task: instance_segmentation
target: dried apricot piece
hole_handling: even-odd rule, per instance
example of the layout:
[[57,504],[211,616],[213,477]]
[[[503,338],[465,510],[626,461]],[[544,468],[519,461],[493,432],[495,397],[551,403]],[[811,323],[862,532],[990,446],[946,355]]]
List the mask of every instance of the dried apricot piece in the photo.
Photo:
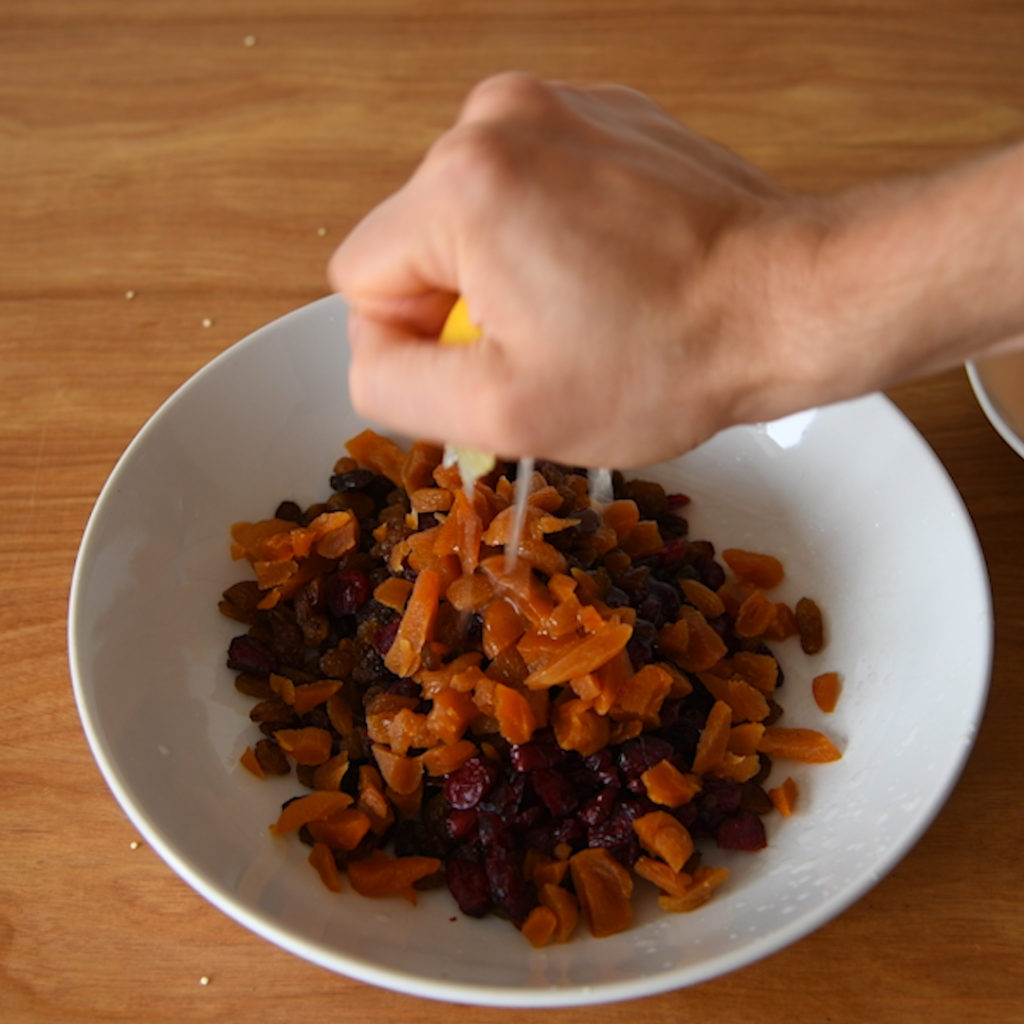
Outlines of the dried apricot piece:
[[385,657],[385,665],[399,677],[410,677],[421,665],[423,647],[433,636],[441,587],[441,577],[437,571],[426,569],[418,574],[394,640]]
[[631,898],[633,889],[633,881],[627,869],[602,846],[583,850],[571,856],[569,862],[571,876],[582,915],[592,935],[599,938],[620,932],[628,928],[632,918]]
[[682,895],[663,895],[658,898],[659,907],[668,912],[689,912],[697,909],[708,901],[716,889],[728,879],[730,872],[727,868],[700,866],[694,873],[692,883]]
[[284,805],[276,823],[271,826],[271,832],[279,836],[294,831],[311,822],[325,820],[352,805],[353,799],[349,794],[341,792],[315,791],[306,796],[296,798]]
[[779,786],[768,790],[768,796],[774,805],[785,818],[793,814],[798,795],[798,786],[791,777],[787,777]]
[[511,743],[520,744],[528,742],[537,727],[537,719],[527,698],[519,691],[501,683],[497,683],[494,692],[494,711],[501,735]]
[[[580,915],[579,904],[575,896],[560,884],[541,882],[538,887],[538,899],[542,905],[552,911],[556,919],[556,926],[552,937],[558,942],[568,941],[577,926]],[[568,862],[562,861],[557,863],[568,867]]]
[[608,746],[611,732],[611,724],[607,718],[596,713],[586,702],[576,698],[555,703],[550,717],[557,742],[565,750],[574,750],[586,757]]
[[839,674],[833,671],[817,675],[812,680],[812,694],[817,705],[823,712],[830,713],[834,711],[838,702],[841,686]]
[[641,780],[646,790],[647,796],[656,803],[673,808],[679,807],[689,802],[701,788],[701,781],[696,775],[679,771],[669,760],[663,759],[646,771],[641,774]]
[[727,749],[732,720],[732,710],[728,704],[723,701],[716,701],[709,712],[704,727],[699,738],[692,766],[694,773],[699,775],[708,771],[721,761]]
[[525,681],[528,688],[542,688],[566,683],[573,678],[599,668],[624,649],[633,633],[631,626],[613,620],[605,624],[603,628],[579,640],[545,666],[531,672]]
[[677,896],[682,896],[692,883],[692,877],[687,873],[675,870],[663,861],[640,855],[634,863],[633,869],[636,874],[657,886],[665,894]]
[[660,857],[675,871],[680,872],[693,853],[694,847],[692,839],[687,829],[674,817],[666,811],[653,811],[634,819],[633,827],[644,849],[654,856]]
[[317,872],[326,888],[335,893],[341,892],[343,887],[340,872],[332,850],[325,843],[315,842],[308,858],[309,862]]
[[274,735],[279,746],[299,764],[313,766],[321,764],[331,756],[332,738],[330,732],[318,727],[310,726],[297,729],[279,729]]
[[842,755],[831,739],[819,731],[805,728],[789,728],[778,726],[768,726],[765,731],[758,745],[759,751],[772,757],[787,758],[805,762],[816,763],[830,762],[840,759]]
[[311,822],[306,826],[315,840],[337,850],[348,851],[355,849],[370,830],[372,824],[368,815],[363,811],[355,807],[348,807],[331,816],[328,820]]
[[392,857],[377,849],[366,858],[348,861],[347,871],[353,890],[367,897],[382,897],[400,894],[415,904],[416,898],[414,884],[439,870],[442,863],[436,858],[417,856]]
[[250,746],[243,753],[240,759],[241,765],[252,774],[259,778],[265,778],[266,773],[263,767],[260,763],[255,752],[254,748]]
[[531,909],[521,927],[521,931],[534,948],[539,948],[545,946],[551,941],[558,926],[558,920],[553,910],[543,905],[537,905]]

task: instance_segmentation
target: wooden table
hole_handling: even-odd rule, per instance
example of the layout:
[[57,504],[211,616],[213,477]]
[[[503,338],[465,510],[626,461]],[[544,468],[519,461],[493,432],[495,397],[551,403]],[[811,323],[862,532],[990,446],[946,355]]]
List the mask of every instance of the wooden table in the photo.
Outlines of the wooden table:
[[[0,643],[5,701],[0,756],[0,1016],[7,1022],[302,1020],[423,1022],[508,1020],[526,1014],[462,1009],[395,995],[324,972],[266,944],[206,904],[137,839],[91,761],[73,704],[65,652],[66,599],[75,552],[93,501],[119,453],[162,400],[214,355],[258,325],[325,292],[325,259],[360,214],[401,182],[475,80],[509,66],[572,80],[618,80],[652,93],[672,112],[756,161],[793,187],[825,191],[884,173],[918,170],[1024,134],[1024,9],[1018,0],[691,0],[536,0],[424,3],[413,0],[145,0],[26,0],[6,3],[0,16],[0,537]],[[616,1021],[939,1022],[1024,1020],[1022,844],[1024,597],[1024,465],[1000,440],[977,409],[962,371],[898,389],[892,396],[934,446],[967,501],[991,567],[998,643],[990,701],[976,749],[947,807],[910,855],[854,908],[795,946],[731,976],[643,1002],[534,1015],[550,1022]]]

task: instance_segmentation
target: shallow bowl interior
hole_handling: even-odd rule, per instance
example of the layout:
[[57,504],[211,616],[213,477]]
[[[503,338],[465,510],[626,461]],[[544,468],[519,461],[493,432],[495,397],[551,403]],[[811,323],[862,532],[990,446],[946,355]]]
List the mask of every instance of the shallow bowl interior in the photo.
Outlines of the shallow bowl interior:
[[[268,516],[283,497],[307,504],[328,494],[328,475],[346,440],[364,426],[347,403],[344,306],[332,297],[297,310],[230,348],[180,389],[153,417],[122,456],[97,502],[80,549],[70,603],[69,640],[74,690],[88,740],[110,788],[138,830],[177,873],[223,911],[276,944],[327,968],[399,991],[460,1002],[512,1006],[572,1005],[640,996],[705,980],[773,952],[825,923],[879,880],[911,847],[946,799],[972,743],[987,691],[992,627],[987,576],[974,532],[959,496],[929,448],[890,402],[879,396],[801,414],[772,424],[729,430],[682,459],[644,472],[692,496],[691,535],[777,554],[788,567],[780,598],[814,597],[828,614],[827,651],[809,659],[792,640],[777,647],[786,674],[784,723],[825,729],[845,751],[841,761],[824,766],[776,765],[772,783],[791,773],[802,790],[799,812],[790,819],[770,818],[768,849],[756,855],[709,852],[707,860],[734,870],[719,896],[694,915],[663,915],[645,892],[629,932],[535,950],[505,921],[462,918],[445,892],[428,892],[417,905],[327,893],[307,865],[301,844],[273,839],[266,829],[295,782],[254,780],[237,764],[251,736],[247,700],[236,693],[223,658],[228,639],[239,630],[215,610],[220,591],[243,575],[227,551],[229,523]],[[834,715],[819,713],[810,696],[810,677],[829,668],[841,672],[845,691]]]

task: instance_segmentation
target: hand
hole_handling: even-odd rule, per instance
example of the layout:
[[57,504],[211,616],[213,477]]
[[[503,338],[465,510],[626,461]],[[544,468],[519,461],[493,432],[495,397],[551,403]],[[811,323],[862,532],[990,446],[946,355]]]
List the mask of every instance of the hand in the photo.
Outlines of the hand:
[[[790,265],[803,259],[814,225],[785,222],[781,211],[802,205],[737,157],[690,132],[637,92],[617,87],[578,89],[505,74],[483,83],[469,96],[455,126],[434,145],[407,185],[370,214],[339,248],[330,265],[331,282],[352,304],[352,398],[359,412],[397,429],[508,455],[529,454],[589,465],[633,465],[677,454],[745,415],[773,414],[770,382],[784,376],[785,346],[768,341],[780,258]],[[473,347],[452,349],[432,344],[456,293],[464,295],[485,339]],[[757,252],[739,253],[740,239],[758,235]]]
[[[973,353],[1019,343],[1024,334],[1024,248],[1024,146],[929,177],[878,183],[816,200],[788,193],[735,155],[696,135],[637,92],[614,86],[583,89],[508,73],[485,81],[470,94],[453,128],[437,141],[405,187],[372,211],[341,245],[331,261],[330,280],[351,305],[351,395],[357,410],[392,429],[505,456],[532,455],[576,464],[630,467],[683,453],[726,426],[761,420],[873,390],[952,365]],[[455,295],[463,294],[485,337],[474,346],[450,348],[435,342]]]

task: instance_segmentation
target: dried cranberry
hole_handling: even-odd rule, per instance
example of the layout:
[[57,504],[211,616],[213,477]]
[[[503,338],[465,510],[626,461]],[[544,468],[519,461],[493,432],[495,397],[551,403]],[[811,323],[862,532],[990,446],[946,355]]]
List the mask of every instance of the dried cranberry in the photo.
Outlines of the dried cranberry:
[[355,569],[340,570],[328,579],[327,598],[329,609],[337,617],[354,614],[364,605],[371,596],[372,590],[369,578],[365,572]]
[[575,850],[579,848],[585,843],[586,831],[580,822],[574,816],[563,819],[554,826],[550,833],[552,840],[552,847],[559,844],[566,844]]
[[742,810],[720,823],[715,833],[716,844],[723,849],[753,852],[762,849],[768,844],[762,819],[749,811]]
[[719,826],[725,819],[734,815],[740,810],[742,799],[742,785],[730,780],[720,779],[710,776],[705,778],[700,792],[695,799],[697,804],[697,817],[694,825],[699,834],[708,835],[715,835]]
[[621,803],[615,809],[614,813],[605,820],[587,829],[587,845],[591,847],[603,847],[621,862],[630,867],[640,854],[639,841],[633,826],[633,822],[635,815],[631,815],[628,805]]
[[681,564],[689,549],[689,541],[683,536],[674,537],[665,544],[658,556],[658,560],[663,566],[672,567]]
[[445,818],[445,830],[450,839],[462,843],[475,840],[477,828],[477,815],[475,809],[466,809],[452,808]]
[[611,815],[619,795],[617,788],[610,787],[602,790],[585,803],[578,814],[578,818],[586,827],[591,828],[602,823]]
[[510,758],[512,766],[516,772],[528,772],[541,767],[552,767],[562,763],[566,756],[565,752],[558,744],[552,732],[548,730],[536,733],[529,742],[511,746],[510,751]]
[[578,806],[578,796],[572,784],[559,772],[551,768],[539,768],[530,773],[530,782],[534,791],[552,815],[559,818],[566,817],[574,813]]
[[668,508],[677,509],[684,507],[689,504],[691,500],[689,496],[683,493],[671,493],[667,495]]
[[377,653],[381,658],[385,657],[393,644],[399,628],[400,620],[397,619],[389,623],[383,625],[373,634],[373,646]]
[[619,771],[612,753],[606,748],[586,757],[583,764],[597,785],[618,787],[621,781]]
[[473,917],[483,917],[491,908],[491,902],[487,874],[483,865],[477,861],[454,857],[449,857],[445,864],[446,883],[462,912]]
[[480,812],[477,817],[478,827],[478,839],[480,846],[486,851],[494,848],[507,849],[515,843],[511,825],[498,814],[493,812]]
[[490,898],[496,909],[517,925],[522,925],[535,903],[523,874],[522,867],[512,852],[504,846],[491,846],[485,855],[484,862]]
[[619,768],[627,781],[638,779],[645,772],[659,762],[672,757],[675,751],[671,743],[665,739],[645,734],[641,735],[621,745],[619,752]]
[[233,670],[257,676],[264,676],[276,670],[277,660],[271,650],[259,640],[247,634],[243,634],[232,639],[229,644],[227,666]]
[[478,809],[482,811],[489,811],[497,814],[505,821],[517,827],[535,823],[541,809],[535,806],[531,808],[527,806],[527,777],[520,773],[514,773],[510,776],[500,780],[480,802]]
[[694,562],[694,567],[697,571],[699,580],[711,590],[717,590],[726,582],[726,574],[721,565],[711,556],[697,558]]
[[444,795],[450,806],[462,810],[474,808],[489,791],[498,779],[498,767],[492,762],[479,756],[467,761],[459,768],[447,776],[444,783]]

